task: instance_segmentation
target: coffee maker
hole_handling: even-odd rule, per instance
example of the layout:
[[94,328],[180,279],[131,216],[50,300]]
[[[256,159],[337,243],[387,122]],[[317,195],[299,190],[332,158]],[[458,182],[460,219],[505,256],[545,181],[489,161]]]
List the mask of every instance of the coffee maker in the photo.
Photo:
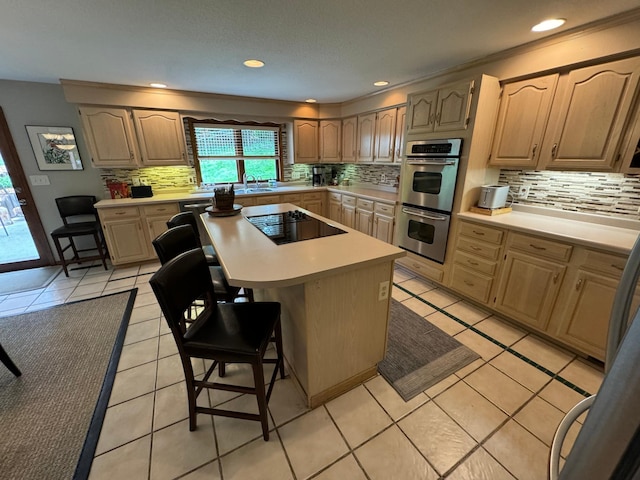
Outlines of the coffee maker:
[[325,181],[324,172],[325,167],[323,166],[313,166],[312,169],[313,174],[312,177],[312,185],[315,186],[321,186],[325,185]]

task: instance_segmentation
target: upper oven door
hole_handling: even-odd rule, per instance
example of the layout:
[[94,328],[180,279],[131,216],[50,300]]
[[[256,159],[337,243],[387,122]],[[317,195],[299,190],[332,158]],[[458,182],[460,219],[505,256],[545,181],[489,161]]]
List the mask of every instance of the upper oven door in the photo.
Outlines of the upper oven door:
[[402,203],[448,212],[451,212],[454,198],[459,159],[455,158],[406,158],[402,181],[401,198]]

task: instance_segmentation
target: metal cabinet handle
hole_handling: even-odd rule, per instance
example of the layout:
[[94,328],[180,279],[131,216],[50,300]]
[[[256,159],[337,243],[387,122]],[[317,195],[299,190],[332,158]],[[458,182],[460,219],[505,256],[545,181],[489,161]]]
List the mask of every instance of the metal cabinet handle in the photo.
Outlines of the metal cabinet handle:
[[576,291],[580,291],[581,288],[583,283],[583,278],[580,278],[576,284]]
[[134,158],[134,156],[133,151],[130,151],[130,159],[133,160]]
[[468,260],[468,264],[473,265],[471,266],[475,266],[479,265],[479,263],[471,260]]
[[484,232],[480,232],[475,230],[472,230],[473,233],[479,236],[484,236],[485,234]]
[[556,272],[553,277],[552,279],[554,284],[556,284],[558,280],[559,277],[559,273]]
[[554,158],[556,157],[557,149],[557,143],[554,143],[552,147],[551,154],[552,158]]
[[624,270],[624,266],[617,265],[615,264],[611,264],[611,268],[612,267],[618,270],[622,271]]
[[470,248],[476,251],[481,251],[482,249],[481,247],[473,246],[475,245],[470,245]]
[[532,159],[535,158],[536,152],[538,145],[539,144],[534,144],[532,151]]
[[537,246],[533,244],[529,244],[529,246],[537,250],[543,251],[546,250],[546,247],[543,247]]
[[464,280],[464,283],[468,286],[473,287],[474,285],[474,283],[467,280]]

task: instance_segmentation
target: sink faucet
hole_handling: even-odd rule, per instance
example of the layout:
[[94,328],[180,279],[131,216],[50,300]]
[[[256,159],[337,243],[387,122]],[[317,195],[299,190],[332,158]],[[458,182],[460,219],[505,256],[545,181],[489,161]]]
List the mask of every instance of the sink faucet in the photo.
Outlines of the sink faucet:
[[250,174],[251,175],[247,175],[246,173],[244,174],[243,175],[243,184],[245,191],[248,187],[248,182],[249,178],[253,179],[254,182],[257,186],[257,180],[255,176]]

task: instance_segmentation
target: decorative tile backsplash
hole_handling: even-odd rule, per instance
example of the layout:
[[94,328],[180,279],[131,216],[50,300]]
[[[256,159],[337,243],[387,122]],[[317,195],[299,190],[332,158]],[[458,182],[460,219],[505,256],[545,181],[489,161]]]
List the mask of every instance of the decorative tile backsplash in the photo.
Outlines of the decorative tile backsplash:
[[530,189],[527,199],[514,199],[514,203],[552,208],[562,210],[596,214],[625,218],[638,217],[640,205],[640,178],[635,175],[626,175],[618,173],[583,172],[530,171],[511,170],[501,170],[499,184],[512,186],[511,191],[522,185],[529,185]]

